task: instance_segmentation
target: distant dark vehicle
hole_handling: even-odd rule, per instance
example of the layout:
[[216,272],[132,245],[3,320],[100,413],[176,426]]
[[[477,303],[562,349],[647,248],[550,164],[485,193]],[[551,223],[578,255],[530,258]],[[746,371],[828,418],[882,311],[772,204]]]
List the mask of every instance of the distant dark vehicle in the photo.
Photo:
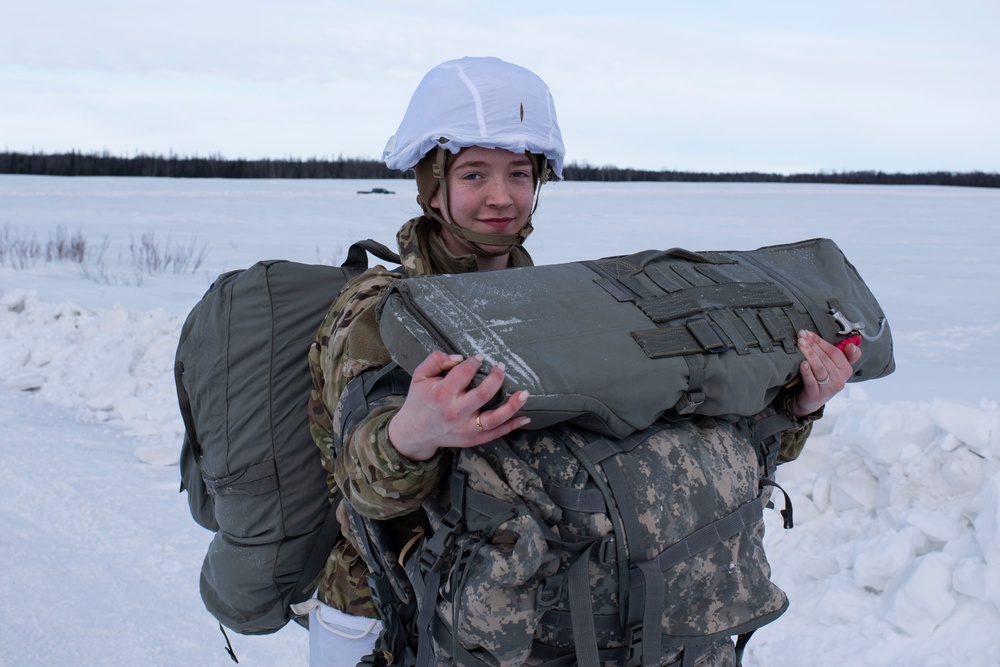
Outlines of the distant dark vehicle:
[[375,187],[367,191],[357,191],[357,194],[395,194],[395,192],[384,188],[379,187]]

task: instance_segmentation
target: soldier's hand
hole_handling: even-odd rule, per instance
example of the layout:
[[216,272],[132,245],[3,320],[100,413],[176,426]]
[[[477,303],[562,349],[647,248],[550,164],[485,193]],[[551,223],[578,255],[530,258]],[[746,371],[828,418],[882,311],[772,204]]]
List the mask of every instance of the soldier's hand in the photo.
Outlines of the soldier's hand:
[[400,454],[413,461],[428,460],[442,447],[467,447],[480,445],[507,434],[529,422],[529,418],[515,415],[524,405],[528,397],[528,391],[517,392],[501,405],[489,410],[481,411],[503,384],[504,368],[502,364],[495,365],[477,387],[469,386],[484,361],[478,354],[467,359],[435,350],[414,371],[407,397],[402,406],[389,422],[388,429],[389,440]]
[[803,331],[798,334],[797,346],[805,359],[800,365],[802,383],[792,402],[792,412],[794,416],[801,417],[816,411],[843,389],[847,381],[853,373],[852,365],[861,358],[861,349],[853,344],[846,345],[843,350],[829,343],[813,332]]

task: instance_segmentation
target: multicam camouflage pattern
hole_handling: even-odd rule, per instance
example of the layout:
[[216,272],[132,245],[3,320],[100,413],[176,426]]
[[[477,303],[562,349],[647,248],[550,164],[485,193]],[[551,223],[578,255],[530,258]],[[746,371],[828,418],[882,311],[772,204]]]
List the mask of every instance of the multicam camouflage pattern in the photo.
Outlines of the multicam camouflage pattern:
[[[605,541],[616,538],[611,515],[562,509],[551,496],[552,487],[583,490],[598,488],[575,453],[588,444],[579,432],[559,427],[538,431],[523,431],[459,455],[457,467],[468,475],[469,488],[525,507],[528,513],[501,523],[484,544],[477,545],[478,535],[462,535],[455,551],[475,554],[454,567],[438,605],[439,617],[449,623],[459,644],[490,663],[509,667],[526,664],[534,642],[571,650],[575,642],[571,627],[552,627],[539,621],[546,612],[570,612],[568,586],[554,583],[563,580],[577,554],[544,536],[559,535],[560,541]],[[673,424],[658,424],[636,449],[617,458],[632,490],[642,540],[628,542],[628,560],[633,563],[652,558],[701,527],[758,498],[759,467],[755,447],[737,425],[707,417]],[[667,664],[676,658],[685,643],[711,644],[697,664],[725,665],[734,663],[732,644],[725,638],[767,622],[785,610],[786,596],[768,580],[770,571],[757,530],[747,530],[686,560],[665,572],[665,603],[662,615],[663,648],[659,664]],[[589,566],[593,615],[617,617],[622,596],[617,557],[602,559],[593,556]],[[623,647],[622,630],[595,632],[599,648]],[[538,603],[540,588],[559,591],[553,603],[541,608]],[[435,647],[442,661],[451,657],[448,644]],[[603,485],[611,483],[601,472]]]

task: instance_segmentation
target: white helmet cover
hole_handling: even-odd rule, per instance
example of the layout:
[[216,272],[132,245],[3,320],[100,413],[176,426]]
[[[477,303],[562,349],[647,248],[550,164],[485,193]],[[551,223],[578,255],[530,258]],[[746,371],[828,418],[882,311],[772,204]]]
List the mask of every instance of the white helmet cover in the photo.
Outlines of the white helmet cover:
[[557,121],[553,99],[547,86],[537,75],[522,67],[494,58],[468,57],[443,63],[428,72],[416,89],[397,132],[388,140],[383,157],[388,168],[406,170],[414,167],[421,158],[438,145],[454,153],[465,147],[501,148],[516,153],[527,152],[544,155],[556,179],[561,179],[565,151]]

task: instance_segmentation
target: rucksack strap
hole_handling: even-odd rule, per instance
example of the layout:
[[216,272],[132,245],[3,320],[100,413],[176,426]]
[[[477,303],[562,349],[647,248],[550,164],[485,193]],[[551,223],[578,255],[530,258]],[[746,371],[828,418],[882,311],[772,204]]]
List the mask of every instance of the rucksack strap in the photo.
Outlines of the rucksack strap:
[[400,260],[399,255],[380,242],[370,239],[358,241],[350,246],[346,260],[343,263],[341,267],[357,269],[362,272],[368,268],[368,263],[367,252],[382,260],[399,264]]
[[750,437],[758,452],[758,461],[764,470],[764,477],[771,478],[777,467],[777,459],[780,449],[783,431],[791,429],[795,426],[791,416],[777,412],[757,421],[752,418],[743,418],[743,423],[750,429]]
[[196,461],[201,457],[201,448],[196,429],[189,395],[183,381],[184,363],[175,359],[174,372],[175,386],[177,391],[179,407],[182,419],[185,429],[185,434],[190,445]]
[[[341,419],[339,434],[343,437],[351,433],[361,420],[371,412],[370,407],[371,403],[391,395],[405,395],[408,391],[411,377],[394,362],[377,370],[365,372],[350,381],[340,395]],[[339,441],[335,445],[334,458],[338,455],[343,443]]]
[[[781,491],[784,497],[785,506],[780,513],[783,518],[783,525],[784,529],[790,529],[794,527],[793,510],[791,499],[788,493],[778,484],[773,479],[765,478],[760,480],[759,486],[762,489],[767,486],[776,488]],[[773,508],[773,502],[767,502],[767,508]]]

